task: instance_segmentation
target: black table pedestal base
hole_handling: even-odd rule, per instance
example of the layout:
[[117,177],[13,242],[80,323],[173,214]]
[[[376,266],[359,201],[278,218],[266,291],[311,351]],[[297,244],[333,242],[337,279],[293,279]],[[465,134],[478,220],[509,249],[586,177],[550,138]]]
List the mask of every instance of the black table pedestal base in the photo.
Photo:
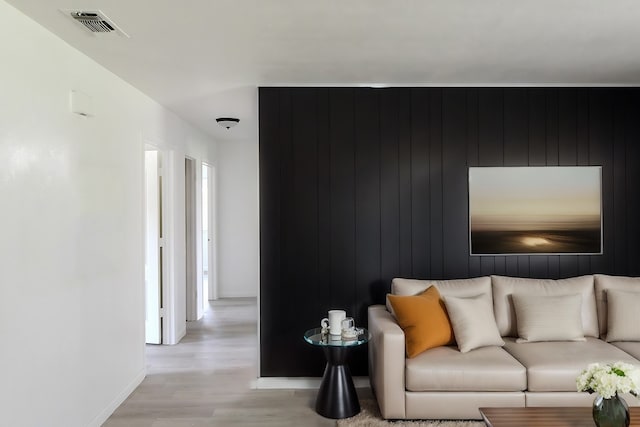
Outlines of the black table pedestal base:
[[360,405],[351,374],[347,363],[348,353],[351,349],[347,347],[323,347],[327,363],[324,374],[317,398],[316,405],[316,409],[317,413],[325,417],[335,419],[347,418],[355,415],[360,412]]

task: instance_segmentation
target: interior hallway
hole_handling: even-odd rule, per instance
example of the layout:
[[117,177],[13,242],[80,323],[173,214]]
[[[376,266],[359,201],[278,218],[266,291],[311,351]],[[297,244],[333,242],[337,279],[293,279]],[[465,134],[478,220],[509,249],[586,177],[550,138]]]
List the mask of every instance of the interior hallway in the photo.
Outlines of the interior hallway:
[[318,416],[313,409],[317,390],[251,390],[251,383],[257,376],[258,339],[257,334],[257,303],[255,298],[242,298],[211,301],[209,309],[200,321],[187,323],[187,334],[177,346],[147,346],[147,376],[143,382],[102,426],[109,427],[188,427],[217,426],[335,426],[335,421]]

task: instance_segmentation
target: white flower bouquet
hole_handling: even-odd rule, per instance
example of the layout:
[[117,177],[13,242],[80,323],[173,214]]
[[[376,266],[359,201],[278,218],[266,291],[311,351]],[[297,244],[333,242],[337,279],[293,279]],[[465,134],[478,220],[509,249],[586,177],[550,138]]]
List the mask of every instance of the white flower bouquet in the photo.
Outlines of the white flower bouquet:
[[605,399],[610,399],[618,393],[630,393],[636,397],[640,396],[640,369],[633,365],[622,362],[616,362],[611,364],[604,364],[594,363],[589,365],[576,379],[577,391],[582,392],[597,393]]

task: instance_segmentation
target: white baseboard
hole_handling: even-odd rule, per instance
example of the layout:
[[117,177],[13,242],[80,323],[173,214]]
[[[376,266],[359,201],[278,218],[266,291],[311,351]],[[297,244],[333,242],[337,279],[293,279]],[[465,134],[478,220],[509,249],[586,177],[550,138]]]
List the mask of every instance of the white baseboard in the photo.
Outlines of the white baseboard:
[[142,370],[109,405],[88,424],[89,427],[101,427],[113,413],[141,383],[144,379],[146,375],[146,368],[143,368]]
[[181,343],[179,342],[186,336],[187,332],[186,328],[186,324],[185,323],[185,328],[178,333],[176,339],[177,337],[175,344]]
[[[318,389],[321,382],[321,378],[313,377],[260,377],[250,383],[253,389]],[[354,384],[356,388],[367,388],[370,386],[369,381],[369,377],[364,376],[360,377],[353,377]]]

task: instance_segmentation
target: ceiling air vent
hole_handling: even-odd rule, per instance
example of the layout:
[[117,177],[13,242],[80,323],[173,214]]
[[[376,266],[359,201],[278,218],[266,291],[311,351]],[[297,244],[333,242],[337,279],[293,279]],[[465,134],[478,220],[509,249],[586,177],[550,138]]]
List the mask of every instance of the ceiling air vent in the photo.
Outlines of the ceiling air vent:
[[63,10],[64,13],[68,13],[74,20],[81,24],[90,31],[94,33],[108,33],[115,32],[128,37],[130,37],[102,12],[99,10],[90,11],[80,10]]

